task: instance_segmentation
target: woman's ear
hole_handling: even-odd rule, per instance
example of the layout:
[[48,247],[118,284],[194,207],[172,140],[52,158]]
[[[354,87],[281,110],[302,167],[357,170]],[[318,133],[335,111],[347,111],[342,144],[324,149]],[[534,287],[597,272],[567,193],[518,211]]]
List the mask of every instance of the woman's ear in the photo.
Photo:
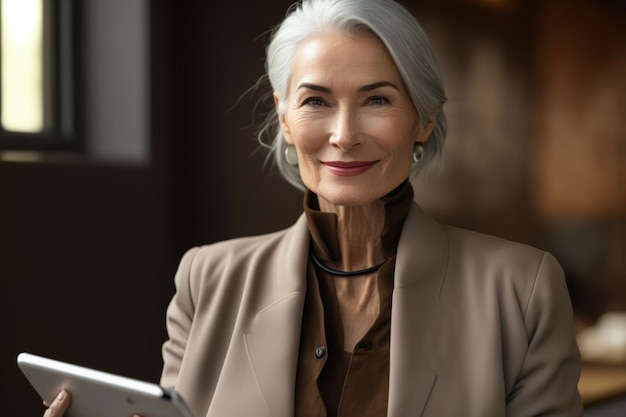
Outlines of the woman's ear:
[[418,132],[416,142],[426,142],[430,136],[436,124],[436,120],[438,112],[435,112],[424,127],[419,129],[421,130]]
[[278,117],[281,128],[286,141],[289,144],[293,144],[293,142],[290,131],[289,126],[286,120],[286,112],[284,108],[284,104],[281,105],[280,99],[274,91],[273,96]]

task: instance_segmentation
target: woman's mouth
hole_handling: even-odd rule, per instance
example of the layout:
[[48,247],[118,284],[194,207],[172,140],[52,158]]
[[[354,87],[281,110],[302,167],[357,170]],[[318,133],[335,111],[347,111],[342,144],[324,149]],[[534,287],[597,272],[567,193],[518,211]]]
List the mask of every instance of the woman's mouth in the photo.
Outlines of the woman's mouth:
[[351,176],[358,175],[366,171],[379,161],[357,161],[351,162],[333,161],[330,162],[323,162],[323,165],[332,173],[339,176]]

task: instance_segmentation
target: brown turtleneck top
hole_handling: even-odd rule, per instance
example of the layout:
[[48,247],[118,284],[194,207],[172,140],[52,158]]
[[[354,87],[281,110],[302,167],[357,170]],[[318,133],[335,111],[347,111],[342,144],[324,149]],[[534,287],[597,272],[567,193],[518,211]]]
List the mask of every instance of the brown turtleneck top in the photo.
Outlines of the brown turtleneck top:
[[[385,256],[385,264],[375,273],[380,302],[378,316],[370,328],[350,352],[344,348],[343,327],[334,285],[335,280],[352,279],[332,275],[315,266],[310,259],[307,269],[307,290],[304,307],[295,392],[295,417],[377,417],[386,416],[387,410],[389,382],[389,352],[392,296],[396,253],[401,230],[413,198],[413,190],[408,180],[383,198],[385,210],[385,223],[380,237]],[[311,248],[323,264],[340,258],[337,230],[337,215],[320,211],[316,195],[308,190],[305,194],[304,207],[311,236]]]

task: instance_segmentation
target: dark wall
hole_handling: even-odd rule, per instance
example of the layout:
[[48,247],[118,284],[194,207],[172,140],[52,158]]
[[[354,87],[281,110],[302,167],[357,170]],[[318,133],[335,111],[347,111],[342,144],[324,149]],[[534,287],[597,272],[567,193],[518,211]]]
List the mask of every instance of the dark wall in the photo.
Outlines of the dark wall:
[[178,219],[182,222],[183,240],[185,244],[195,244],[237,236],[273,231],[291,224],[301,209],[301,195],[277,175],[263,168],[265,152],[260,150],[254,136],[253,107],[260,94],[244,94],[263,73],[266,36],[262,36],[271,27],[279,22],[290,2],[284,0],[268,2],[248,2],[243,8],[240,2],[190,2],[175,11],[179,24],[173,52],[173,82],[177,89],[175,112],[178,124],[172,140],[180,155],[176,160],[179,179],[177,183],[177,201],[182,211]]

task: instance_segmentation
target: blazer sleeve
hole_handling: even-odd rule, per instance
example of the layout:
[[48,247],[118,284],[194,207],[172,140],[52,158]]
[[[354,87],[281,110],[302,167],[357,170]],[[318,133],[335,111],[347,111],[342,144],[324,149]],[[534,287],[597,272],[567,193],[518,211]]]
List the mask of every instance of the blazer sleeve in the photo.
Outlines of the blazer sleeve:
[[191,280],[191,270],[193,262],[199,248],[193,248],[186,252],[182,258],[175,276],[175,280],[176,292],[167,309],[166,320],[166,325],[169,339],[163,344],[162,353],[164,364],[162,372],[160,384],[165,387],[172,388],[176,386],[181,365],[193,319],[195,310],[195,303],[192,295]]
[[526,357],[513,389],[507,400],[507,417],[549,416],[554,417],[571,417],[582,416],[583,406],[577,388],[581,368],[580,357],[574,334],[572,309],[562,269],[556,259],[545,252],[536,275],[532,291],[523,314],[528,343]]

